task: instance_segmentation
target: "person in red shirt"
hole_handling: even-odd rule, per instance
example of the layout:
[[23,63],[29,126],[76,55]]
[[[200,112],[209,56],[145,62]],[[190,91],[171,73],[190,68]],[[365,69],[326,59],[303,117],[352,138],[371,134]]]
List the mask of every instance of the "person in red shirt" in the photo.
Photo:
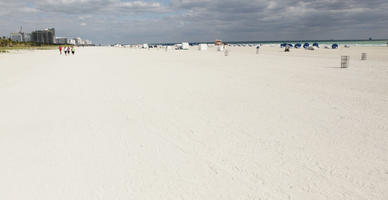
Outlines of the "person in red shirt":
[[60,52],[61,55],[62,53],[62,46],[59,46],[58,48]]

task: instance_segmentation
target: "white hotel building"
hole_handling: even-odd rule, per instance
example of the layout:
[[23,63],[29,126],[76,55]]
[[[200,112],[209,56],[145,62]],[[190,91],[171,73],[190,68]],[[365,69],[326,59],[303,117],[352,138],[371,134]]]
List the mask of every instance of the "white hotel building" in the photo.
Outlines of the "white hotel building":
[[61,44],[78,45],[92,45],[92,42],[89,40],[82,40],[82,39],[78,37],[79,38],[69,38],[61,37],[57,37],[56,40],[56,44]]
[[62,37],[56,37],[56,44],[63,44],[76,45],[76,41],[74,39]]

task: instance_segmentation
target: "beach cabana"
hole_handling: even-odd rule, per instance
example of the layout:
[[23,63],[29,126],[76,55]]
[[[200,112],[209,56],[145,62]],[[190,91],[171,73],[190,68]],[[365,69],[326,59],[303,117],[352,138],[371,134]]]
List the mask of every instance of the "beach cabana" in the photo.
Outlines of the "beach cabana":
[[142,48],[147,49],[149,48],[148,44],[144,44],[143,43]]
[[293,45],[293,44],[286,44],[291,48],[295,47]]
[[338,44],[332,44],[332,49],[337,49],[338,48]]
[[316,41],[314,44],[313,42],[313,47],[315,47],[319,48],[319,45]]
[[310,46],[310,44],[309,43],[305,43],[303,46],[303,48],[306,48]]
[[175,44],[175,49],[178,50],[182,49],[182,44]]
[[181,45],[181,49],[184,50],[189,50],[189,46],[190,46],[188,42],[183,42]]
[[199,50],[202,51],[206,51],[208,49],[208,45],[206,44],[199,44]]
[[280,46],[282,48],[286,47],[287,43],[281,43]]
[[302,45],[299,43],[298,43],[293,46],[296,48],[300,48]]

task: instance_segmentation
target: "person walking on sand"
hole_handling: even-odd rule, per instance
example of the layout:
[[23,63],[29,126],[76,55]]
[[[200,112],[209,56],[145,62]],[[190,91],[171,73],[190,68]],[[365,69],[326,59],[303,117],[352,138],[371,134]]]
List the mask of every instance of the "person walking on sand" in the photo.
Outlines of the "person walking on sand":
[[60,55],[62,55],[62,46],[61,45],[57,48],[59,49]]
[[76,54],[75,53],[75,48],[76,47],[72,46],[71,51],[72,55]]
[[70,55],[70,46],[68,46],[67,49],[67,54]]
[[65,45],[64,50],[65,56],[67,56],[67,47]]
[[285,47],[285,52],[290,52],[290,47],[291,46],[287,45]]

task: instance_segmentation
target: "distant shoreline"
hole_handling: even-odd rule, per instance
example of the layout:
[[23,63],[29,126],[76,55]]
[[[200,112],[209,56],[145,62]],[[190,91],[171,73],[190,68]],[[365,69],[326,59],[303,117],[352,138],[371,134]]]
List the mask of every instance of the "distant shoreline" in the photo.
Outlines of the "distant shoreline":
[[[384,39],[362,40],[352,40],[348,39],[350,40],[285,40],[265,41],[223,41],[224,43],[231,44],[270,44],[291,43],[302,43],[307,42],[312,43],[316,42],[321,43],[333,43],[354,44],[362,43],[367,44],[372,44],[385,45],[388,41],[388,39]],[[197,45],[203,43],[209,43],[207,44],[215,43],[215,41],[208,41],[206,42],[188,42],[192,45]],[[150,43],[148,44],[155,45],[174,45],[181,42],[178,42],[174,43]]]

